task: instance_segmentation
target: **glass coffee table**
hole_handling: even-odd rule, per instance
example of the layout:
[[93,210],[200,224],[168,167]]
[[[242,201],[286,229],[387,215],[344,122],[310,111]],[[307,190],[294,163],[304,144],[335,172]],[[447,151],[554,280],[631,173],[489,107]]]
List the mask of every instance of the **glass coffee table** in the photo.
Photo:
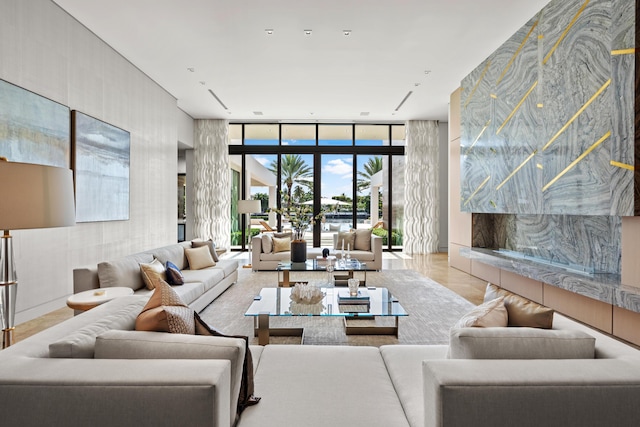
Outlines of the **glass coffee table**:
[[[340,317],[344,319],[345,331],[346,335],[391,335],[398,336],[399,318],[408,315],[400,303],[386,288],[362,287],[362,291],[369,295],[368,303],[357,302],[353,303],[339,297],[346,289],[339,287],[332,287],[320,288],[324,294],[323,300],[315,304],[303,304],[295,302],[291,298],[292,287],[278,287],[276,288],[263,288],[247,310],[245,316],[254,317],[254,333],[257,337],[260,345],[268,345],[270,336],[300,336],[304,342],[304,328],[270,328],[270,317],[320,316],[329,316]],[[359,326],[346,320],[365,319],[373,319],[377,317],[394,317],[395,321],[393,326]]]
[[[278,286],[283,287],[289,287],[297,282],[290,279],[290,272],[295,271],[306,271],[327,272],[327,261],[320,262],[316,259],[310,259],[305,262],[296,263],[288,262],[282,262],[277,265],[276,270],[278,273]],[[334,267],[333,276],[334,283],[339,286],[346,286],[348,278],[354,278],[354,272],[362,272],[363,276],[359,283],[366,286],[366,278],[367,266],[365,263],[353,258],[348,261],[344,260],[334,259],[331,265]]]

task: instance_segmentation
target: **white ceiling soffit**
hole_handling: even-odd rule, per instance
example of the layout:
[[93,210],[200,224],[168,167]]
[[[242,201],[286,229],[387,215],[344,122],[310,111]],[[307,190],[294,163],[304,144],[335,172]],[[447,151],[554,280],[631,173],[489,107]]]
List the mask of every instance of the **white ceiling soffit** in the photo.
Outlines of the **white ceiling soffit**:
[[[53,0],[60,6],[177,98],[179,107],[194,118],[220,118],[234,121],[347,122],[400,122],[413,119],[447,120],[449,96],[464,77],[548,3],[544,0],[263,0],[226,1],[211,0]],[[412,95],[398,108],[410,91]]]

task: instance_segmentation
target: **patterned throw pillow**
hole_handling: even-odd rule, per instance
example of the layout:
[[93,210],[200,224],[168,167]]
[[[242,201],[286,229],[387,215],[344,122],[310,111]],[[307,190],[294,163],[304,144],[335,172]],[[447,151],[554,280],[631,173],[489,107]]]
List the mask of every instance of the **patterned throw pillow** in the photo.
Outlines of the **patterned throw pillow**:
[[166,269],[165,273],[167,282],[171,285],[184,285],[184,277],[180,269],[176,265],[169,261],[166,261]]
[[289,237],[283,237],[281,238],[277,237],[273,237],[273,253],[283,252],[290,251],[291,247],[291,238]]
[[135,329],[141,331],[150,331],[189,334],[195,334],[194,310],[184,304],[177,293],[163,280],[158,280],[155,284],[155,290],[151,297],[137,318],[135,324]]
[[144,283],[148,289],[153,290],[154,288],[154,282],[158,279],[166,280],[165,268],[159,260],[154,258],[154,260],[150,263],[140,263],[140,269]]

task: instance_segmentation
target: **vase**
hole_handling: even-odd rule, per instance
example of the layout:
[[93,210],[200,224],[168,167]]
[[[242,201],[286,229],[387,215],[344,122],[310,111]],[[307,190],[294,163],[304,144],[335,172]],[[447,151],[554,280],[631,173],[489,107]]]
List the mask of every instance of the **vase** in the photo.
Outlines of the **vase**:
[[304,240],[295,240],[291,242],[291,263],[300,262],[306,262],[307,256],[307,242]]

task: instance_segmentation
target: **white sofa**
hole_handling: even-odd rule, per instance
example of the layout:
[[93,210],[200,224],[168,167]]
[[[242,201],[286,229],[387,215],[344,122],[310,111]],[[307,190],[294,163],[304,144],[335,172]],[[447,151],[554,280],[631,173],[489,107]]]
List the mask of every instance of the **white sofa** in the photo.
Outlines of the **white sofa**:
[[191,247],[191,242],[187,241],[130,255],[113,260],[102,262],[96,266],[73,269],[74,293],[102,287],[123,286],[132,288],[137,295],[149,295],[152,291],[146,288],[140,272],[140,263],[151,263],[155,257],[164,265],[169,260],[180,269],[184,276],[184,284],[173,287],[184,302],[197,311],[201,311],[230,286],[238,280],[238,261],[232,260],[219,260],[214,267],[197,270],[190,270],[184,249]]
[[[334,426],[511,426],[636,426],[640,417],[640,351],[557,314],[554,329],[585,331],[595,338],[595,358],[562,360],[479,360],[447,359],[447,345],[389,345],[381,347],[272,345],[251,347],[254,364],[256,395],[263,397],[259,404],[246,409],[239,420],[238,427],[303,425],[307,427]],[[204,425],[229,427],[234,423],[234,411],[244,352],[243,339],[132,331],[136,318],[149,297],[134,295],[113,300],[0,351],[0,397],[3,425],[37,426],[46,425],[85,426],[137,425],[142,426]]]
[[[257,235],[252,238],[251,258],[252,268],[254,271],[267,270],[275,270],[277,266],[280,262],[290,262],[290,251],[265,253],[263,248],[263,244],[261,235]],[[361,250],[350,250],[351,258],[357,259],[367,265],[367,270],[374,270],[378,271],[382,269],[382,237],[371,234],[371,249],[367,251]],[[307,259],[313,259],[322,254],[322,248],[307,247]],[[335,249],[338,237],[337,233],[333,235],[333,245],[330,249],[331,255],[335,255],[339,256],[340,250]]]

